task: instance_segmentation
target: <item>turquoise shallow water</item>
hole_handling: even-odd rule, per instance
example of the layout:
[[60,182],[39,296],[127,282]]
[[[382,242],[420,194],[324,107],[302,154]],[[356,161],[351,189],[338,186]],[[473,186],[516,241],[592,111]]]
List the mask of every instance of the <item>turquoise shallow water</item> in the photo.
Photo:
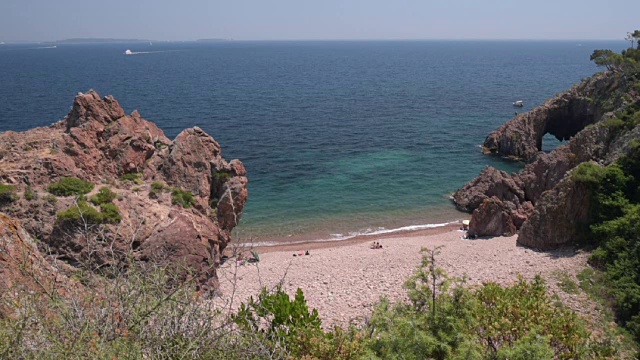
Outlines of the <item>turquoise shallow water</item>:
[[[171,138],[184,128],[199,125],[220,142],[226,159],[240,158],[249,170],[249,201],[236,236],[257,241],[343,238],[351,234],[416,225],[440,223],[466,217],[453,209],[448,196],[489,164],[512,172],[522,166],[480,154],[479,146],[489,132],[512,117],[515,111],[526,111],[597,71],[588,58],[594,48],[622,49],[625,42],[459,41],[423,41],[365,42],[329,41],[325,42],[234,42],[210,44],[182,43],[75,45],[60,45],[54,49],[40,49],[32,45],[1,45],[0,55],[0,130],[22,130],[51,123],[65,116],[76,93],[92,88],[104,95],[113,94],[129,112],[137,108],[145,118],[157,122]],[[551,150],[558,142],[545,137],[544,149]],[[125,49],[150,53],[124,57]],[[525,100],[524,109],[512,108],[512,101]]]

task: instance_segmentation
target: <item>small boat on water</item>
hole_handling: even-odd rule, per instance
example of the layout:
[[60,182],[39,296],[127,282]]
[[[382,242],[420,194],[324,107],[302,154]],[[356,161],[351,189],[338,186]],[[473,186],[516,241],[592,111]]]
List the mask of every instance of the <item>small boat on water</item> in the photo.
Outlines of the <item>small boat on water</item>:
[[124,53],[126,55],[133,55],[133,52],[131,50],[127,49]]
[[513,106],[519,107],[523,107],[524,106],[524,102],[522,100],[518,100],[518,101],[513,102]]

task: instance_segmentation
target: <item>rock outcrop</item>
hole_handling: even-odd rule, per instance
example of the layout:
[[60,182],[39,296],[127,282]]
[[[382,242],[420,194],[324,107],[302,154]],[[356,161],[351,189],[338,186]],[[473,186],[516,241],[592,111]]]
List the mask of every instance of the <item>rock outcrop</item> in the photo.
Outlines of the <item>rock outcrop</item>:
[[595,100],[604,97],[616,85],[615,78],[603,74],[591,78],[555,97],[529,112],[517,115],[514,119],[506,123],[487,136],[483,145],[484,151],[488,153],[496,153],[506,157],[527,161],[533,161],[541,150],[543,136],[548,133],[553,135],[559,140],[568,140],[588,125],[594,123],[600,119],[603,114],[602,102]]
[[[544,249],[554,248],[580,239],[589,220],[589,191],[571,179],[571,170],[581,163],[591,161],[604,165],[610,164],[627,151],[631,140],[640,137],[640,126],[626,132],[606,122],[616,115],[611,110],[619,111],[640,101],[640,94],[634,89],[626,88],[619,75],[611,73],[603,73],[586,80],[528,113],[518,115],[488,136],[484,144],[485,151],[530,162],[519,173],[509,174],[490,167],[485,168],[477,178],[471,181],[453,195],[453,200],[458,209],[472,213],[469,235],[484,236],[497,236],[514,233],[519,228],[518,242],[523,245]],[[542,137],[547,133],[555,134],[559,139],[570,140],[550,153],[540,152]]]
[[[141,261],[161,261],[167,264],[183,264],[197,274],[204,289],[212,289],[215,284],[215,264],[219,264],[221,254],[230,240],[230,232],[238,223],[248,196],[246,171],[239,159],[228,162],[222,157],[221,146],[199,127],[184,130],[172,141],[153,123],[143,119],[136,110],[127,116],[116,99],[110,96],[101,99],[95,91],[76,96],[72,109],[65,119],[50,126],[19,133],[10,131],[0,134],[0,183],[14,186],[18,195],[16,201],[3,205],[0,210],[21,221],[28,232],[41,240],[44,247],[74,266],[116,266],[119,258],[131,254]],[[97,184],[87,198],[106,186],[118,195],[114,202],[122,219],[118,223],[87,227],[67,226],[57,219],[57,213],[78,205],[74,197],[55,197],[47,192],[47,186],[64,177],[76,177]],[[174,190],[193,194],[193,203],[181,206],[174,200]]]

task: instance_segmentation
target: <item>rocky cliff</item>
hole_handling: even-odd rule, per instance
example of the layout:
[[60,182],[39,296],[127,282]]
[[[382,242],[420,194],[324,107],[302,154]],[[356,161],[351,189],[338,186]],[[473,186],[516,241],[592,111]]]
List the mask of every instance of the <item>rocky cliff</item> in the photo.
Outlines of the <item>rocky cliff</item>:
[[[172,142],[154,123],[143,119],[137,111],[127,115],[116,99],[110,96],[102,98],[94,91],[76,96],[71,111],[63,120],[50,126],[19,133],[10,131],[0,134],[0,184],[9,185],[14,192],[9,201],[0,201],[0,211],[21,221],[27,232],[36,237],[41,251],[46,251],[74,266],[89,267],[117,266],[124,257],[131,256],[140,261],[152,261],[184,267],[197,276],[203,289],[212,289],[216,284],[215,267],[220,261],[221,253],[230,241],[230,232],[237,225],[247,198],[246,170],[239,160],[228,162],[222,157],[220,145],[200,128],[196,127],[182,131]],[[104,187],[116,194],[113,201],[118,213],[119,221],[99,222],[86,221],[90,214],[99,207],[87,201]],[[61,179],[70,177],[82,179],[96,185],[86,196],[55,196],[47,191],[49,185]],[[82,215],[80,221],[69,223],[60,218],[61,213],[74,207]],[[185,195],[186,202],[175,198]]]
[[[491,167],[485,168],[479,176],[454,193],[453,201],[460,210],[472,212],[469,235],[484,236],[512,235],[518,232],[518,243],[542,249],[557,247],[576,240],[585,234],[582,230],[589,222],[589,190],[571,180],[571,170],[584,161],[592,161],[602,165],[610,164],[627,151],[630,141],[640,136],[640,128],[635,123],[631,129],[622,128],[615,117],[640,103],[640,94],[637,87],[628,82],[622,75],[606,72],[587,79],[529,112],[518,115],[487,136],[483,146],[485,152],[498,154],[510,158],[526,161],[527,165],[519,173],[509,174]],[[569,141],[549,153],[542,152],[542,138],[547,133],[555,135],[558,139]]]

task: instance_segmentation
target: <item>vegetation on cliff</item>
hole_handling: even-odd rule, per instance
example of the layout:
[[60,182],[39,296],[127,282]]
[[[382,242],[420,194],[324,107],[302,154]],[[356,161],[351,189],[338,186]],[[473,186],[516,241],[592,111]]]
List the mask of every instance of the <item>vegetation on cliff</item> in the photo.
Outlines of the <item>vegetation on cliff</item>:
[[590,163],[581,164],[573,173],[574,180],[588,184],[591,198],[590,214],[592,221],[588,230],[593,243],[597,248],[593,253],[590,261],[596,267],[604,271],[606,281],[609,285],[609,292],[619,320],[635,337],[640,343],[640,141],[636,140],[631,143],[630,152],[613,164],[605,167]]

